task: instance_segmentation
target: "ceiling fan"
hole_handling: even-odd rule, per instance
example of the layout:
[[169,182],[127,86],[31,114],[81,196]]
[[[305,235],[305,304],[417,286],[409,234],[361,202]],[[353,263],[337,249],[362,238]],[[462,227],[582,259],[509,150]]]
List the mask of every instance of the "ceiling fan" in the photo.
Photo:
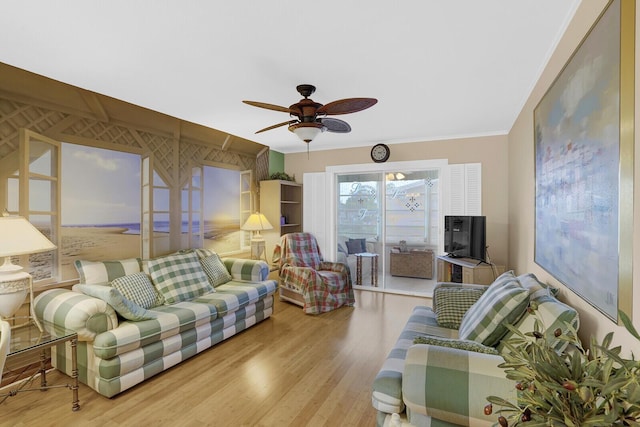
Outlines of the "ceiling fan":
[[311,142],[318,134],[324,131],[339,133],[347,133],[351,131],[350,125],[342,120],[324,116],[347,114],[364,110],[376,104],[378,99],[372,98],[350,98],[334,101],[324,105],[316,102],[308,97],[315,92],[315,86],[308,84],[301,84],[295,88],[304,98],[298,102],[286,107],[260,102],[243,100],[244,103],[257,107],[289,113],[294,119],[273,125],[257,131],[256,134],[287,125],[289,130],[294,133],[302,140],[307,143]]

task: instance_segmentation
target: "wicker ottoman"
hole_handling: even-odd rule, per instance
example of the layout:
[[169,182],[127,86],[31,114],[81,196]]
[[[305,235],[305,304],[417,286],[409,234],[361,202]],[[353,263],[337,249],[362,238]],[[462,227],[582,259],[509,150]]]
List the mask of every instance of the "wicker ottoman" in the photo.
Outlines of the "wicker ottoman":
[[390,255],[390,272],[392,276],[400,276],[417,278],[432,279],[433,277],[433,269],[434,255],[432,250],[412,250],[408,252],[392,253]]

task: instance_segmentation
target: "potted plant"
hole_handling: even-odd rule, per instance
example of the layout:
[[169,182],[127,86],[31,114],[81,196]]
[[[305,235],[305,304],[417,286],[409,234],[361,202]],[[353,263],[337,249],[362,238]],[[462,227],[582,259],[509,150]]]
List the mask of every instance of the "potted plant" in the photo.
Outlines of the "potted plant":
[[270,175],[269,179],[274,180],[294,181],[295,181],[295,176],[289,176],[287,173],[283,172],[275,172]]
[[[566,334],[559,328],[548,335],[542,332],[543,326],[538,315],[533,332],[524,334],[511,327],[517,336],[506,341],[507,350],[503,354],[505,362],[499,366],[505,370],[507,378],[514,380],[518,395],[518,401],[514,402],[495,396],[486,397],[490,403],[485,407],[485,414],[492,414],[494,404],[501,406],[497,426],[567,426],[571,427],[598,426],[640,426],[640,365],[638,361],[621,357],[621,347],[611,347],[613,333],[607,334],[599,345],[592,337],[589,349],[583,348],[576,332],[570,325],[566,325]],[[625,313],[620,312],[621,319],[626,328],[639,341],[640,337]],[[559,353],[554,347],[559,340],[569,343],[569,350]],[[529,310],[537,309],[533,303]],[[552,335],[556,340],[546,338]]]

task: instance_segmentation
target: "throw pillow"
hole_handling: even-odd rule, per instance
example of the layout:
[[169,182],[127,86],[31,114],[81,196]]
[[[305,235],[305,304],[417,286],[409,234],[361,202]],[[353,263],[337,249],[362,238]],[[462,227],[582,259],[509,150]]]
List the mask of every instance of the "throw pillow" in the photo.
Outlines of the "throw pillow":
[[367,252],[366,247],[366,239],[362,238],[363,239],[352,239],[350,238],[349,240],[345,242],[345,243],[347,247],[348,254],[354,254]]
[[76,260],[74,264],[79,275],[80,283],[87,284],[107,284],[113,280],[120,277],[131,274],[136,273],[141,271],[141,262],[139,258],[131,258],[122,260],[95,262],[96,261]]
[[210,283],[214,288],[218,286],[233,280],[230,274],[227,270],[225,266],[218,255],[214,253],[214,254],[205,258],[199,259],[204,271],[208,278]]
[[436,320],[439,325],[445,327],[455,329],[459,328],[463,317],[473,304],[481,297],[485,290],[481,289],[474,289],[462,287],[437,287],[434,292],[434,311],[436,316]]
[[536,276],[532,273],[528,273],[518,276],[517,278],[522,286],[529,289],[530,297],[532,299],[539,295],[550,295],[557,296],[559,292],[559,289],[548,285],[539,281]]
[[216,253],[208,249],[200,248],[196,249],[195,250],[196,255],[197,253],[199,259],[207,258],[208,257],[214,255],[216,255]]
[[178,253],[150,260],[148,264],[149,274],[157,290],[161,293],[164,298],[166,305],[188,300],[213,291],[213,290],[195,252],[188,253]]
[[361,238],[357,239],[350,239],[351,241],[358,242],[360,245],[360,253],[367,252],[367,246],[366,239],[364,238]]
[[[567,324],[576,330],[579,328],[579,317],[577,311],[573,308],[561,302],[551,295],[542,294],[539,296],[530,298],[530,305],[532,308],[532,312],[526,311],[520,320],[518,320],[514,326],[520,331],[524,333],[533,332],[536,319],[542,322],[541,329],[550,346],[559,352],[563,352],[568,346],[568,342],[556,338],[554,334],[555,330],[559,328],[566,335],[569,331]],[[515,338],[517,334],[509,330],[501,340],[497,348],[501,352],[505,350],[503,343],[508,339]]]
[[127,299],[115,288],[111,286],[79,284],[73,285],[73,290],[102,300],[111,306],[119,315],[128,320],[137,321],[153,319],[157,318],[156,313],[149,311]]
[[354,254],[361,253],[360,249],[361,245],[357,242],[347,241],[345,243],[347,247],[348,254]]
[[433,345],[451,348],[489,354],[500,354],[495,348],[483,345],[474,341],[428,336],[418,336],[414,338],[413,344],[424,344]]
[[528,290],[522,287],[517,279],[499,281],[491,285],[479,299],[467,312],[462,319],[459,330],[459,338],[478,342],[488,346],[495,346],[507,331],[505,324],[511,324],[518,320],[525,310],[529,301],[529,295]]
[[125,298],[133,302],[139,306],[146,309],[154,307],[158,298],[157,292],[146,273],[140,272],[118,278],[111,282],[111,286],[118,290]]
[[514,274],[513,270],[508,270],[503,273],[495,279],[494,280],[490,286],[492,285],[496,285],[511,281],[516,278],[515,274]]

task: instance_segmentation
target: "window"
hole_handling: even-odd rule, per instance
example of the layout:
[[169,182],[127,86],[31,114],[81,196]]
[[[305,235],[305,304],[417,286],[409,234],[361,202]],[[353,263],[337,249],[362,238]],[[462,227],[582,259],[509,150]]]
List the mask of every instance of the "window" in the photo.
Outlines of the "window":
[[203,166],[203,209],[204,227],[203,232],[204,242],[203,247],[210,249],[220,254],[231,254],[246,250],[249,243],[249,233],[242,231],[240,228],[251,212],[252,201],[251,196],[251,174],[249,170],[243,172],[236,170],[210,166]]
[[141,159],[139,155],[117,151],[62,143],[61,212],[62,238],[61,247],[62,280],[76,278],[77,274],[73,263],[77,259],[87,259],[96,261],[120,259],[140,256],[140,247],[141,189],[140,183],[141,167]]
[[[252,211],[252,172],[209,166],[194,166],[185,185],[175,194],[182,199],[173,202],[174,191],[161,174],[154,170],[152,157],[128,152],[55,141],[27,130],[21,130],[20,146],[21,156],[15,155],[1,178],[1,192],[9,212],[25,216],[56,245],[57,249],[46,253],[20,257],[13,261],[25,266],[39,284],[77,279],[74,260],[83,259],[101,261],[137,257],[146,259],[172,251],[176,247],[206,247],[222,254],[234,254],[248,249],[250,234],[239,229]],[[182,212],[171,211],[176,202]]]
[[78,277],[73,262],[77,259],[106,260],[140,256],[140,242],[141,192],[140,188],[141,160],[139,155],[123,152],[57,142],[25,130],[21,149],[28,162],[19,169],[24,171],[24,185],[15,185],[20,176],[18,172],[8,177],[8,208],[25,216],[44,234],[58,246],[57,250],[28,257],[27,269],[34,277],[34,281],[43,283],[58,280],[68,280]]

